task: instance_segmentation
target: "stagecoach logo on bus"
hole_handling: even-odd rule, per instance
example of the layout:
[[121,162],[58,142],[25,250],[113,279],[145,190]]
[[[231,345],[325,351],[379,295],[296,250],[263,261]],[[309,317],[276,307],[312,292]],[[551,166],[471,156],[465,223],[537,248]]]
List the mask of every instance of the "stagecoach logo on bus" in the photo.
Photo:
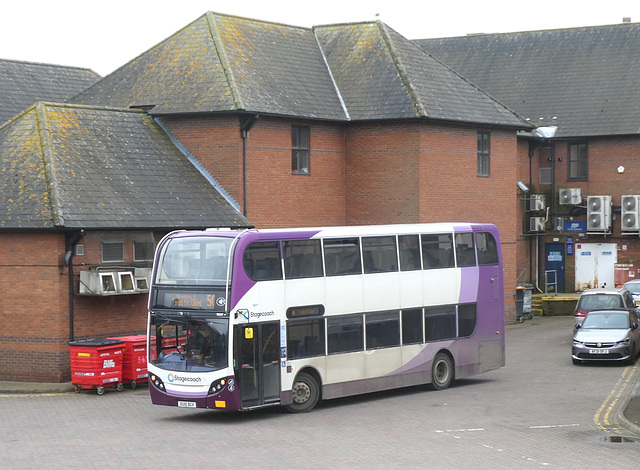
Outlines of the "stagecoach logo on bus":
[[201,377],[185,376],[180,375],[171,373],[169,373],[168,377],[168,381],[172,383],[177,382],[185,383],[186,382],[202,383],[202,379]]
[[275,312],[272,310],[273,311],[259,312],[250,312],[246,309],[238,309],[236,313],[236,317],[241,316],[245,318],[247,320],[249,320],[249,318],[255,318],[275,316]]

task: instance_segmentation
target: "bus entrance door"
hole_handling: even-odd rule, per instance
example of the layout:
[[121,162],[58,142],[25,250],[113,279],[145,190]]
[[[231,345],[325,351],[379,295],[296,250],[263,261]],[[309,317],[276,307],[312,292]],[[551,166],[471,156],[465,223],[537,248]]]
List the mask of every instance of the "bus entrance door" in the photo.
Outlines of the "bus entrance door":
[[235,336],[236,352],[236,377],[238,381],[242,397],[242,407],[247,408],[280,401],[280,325],[276,322],[236,326]]

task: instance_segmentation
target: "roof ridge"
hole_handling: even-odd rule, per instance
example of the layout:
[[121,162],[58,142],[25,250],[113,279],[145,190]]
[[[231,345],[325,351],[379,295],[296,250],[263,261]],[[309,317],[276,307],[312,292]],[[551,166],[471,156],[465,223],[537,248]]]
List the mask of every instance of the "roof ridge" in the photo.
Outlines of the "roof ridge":
[[498,32],[490,33],[470,33],[463,35],[432,38],[418,38],[409,40],[412,42],[431,41],[435,41],[451,39],[456,39],[474,37],[497,36],[508,36],[521,35],[531,33],[550,33],[566,31],[585,30],[592,30],[608,28],[621,27],[640,26],[640,22],[625,23],[616,23],[603,25],[583,26],[575,26],[562,28],[548,29],[525,30],[521,31]]
[[260,19],[247,17],[236,15],[222,13],[211,11],[209,11],[205,14],[208,15],[219,16],[232,19],[237,19],[244,20],[252,22],[268,24],[278,26],[282,26],[290,28],[309,30],[313,29],[313,27],[308,27],[297,25],[293,25],[280,22]]
[[383,41],[386,43],[389,49],[392,60],[405,87],[414,104],[418,116],[427,117],[430,115],[419,98],[418,93],[415,89],[412,79],[400,55],[397,51],[389,34],[388,27],[384,22],[377,20],[375,22],[381,32]]
[[58,204],[60,196],[55,167],[51,153],[51,140],[49,135],[50,129],[48,122],[46,108],[48,107],[47,103],[41,102],[37,102],[34,106],[36,114],[36,124],[42,155],[43,163],[45,170],[44,172],[47,185],[50,193],[49,202],[53,224],[55,226],[64,226],[64,218]]
[[0,62],[11,62],[21,64],[33,65],[40,66],[61,68],[68,69],[72,69],[89,71],[93,73],[98,76],[101,76],[92,69],[88,67],[85,67],[66,65],[49,63],[33,61],[29,61],[14,59],[8,59],[0,58]]
[[511,113],[514,116],[520,120],[529,127],[532,127],[531,123],[527,122],[526,119],[508,106],[486,91],[479,87],[442,61],[417,44],[413,40],[408,40],[413,46],[418,48],[425,54],[432,58],[436,62],[476,90],[488,98],[495,103]]
[[205,15],[206,17],[210,33],[219,59],[231,93],[232,98],[237,110],[241,110],[245,109],[243,100],[234,75],[232,67],[230,65],[226,50],[222,41],[216,20],[213,12],[207,12]]

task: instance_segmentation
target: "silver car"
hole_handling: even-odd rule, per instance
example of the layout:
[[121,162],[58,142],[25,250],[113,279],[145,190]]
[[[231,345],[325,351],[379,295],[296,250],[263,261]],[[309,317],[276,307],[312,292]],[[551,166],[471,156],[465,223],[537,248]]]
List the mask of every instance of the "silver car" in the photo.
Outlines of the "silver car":
[[635,301],[636,306],[640,306],[640,279],[636,279],[626,282],[623,287],[623,288],[627,289],[632,295]]
[[577,331],[574,336],[572,348],[572,362],[577,365],[584,361],[626,361],[633,364],[640,350],[640,330],[638,326],[638,318],[635,309],[607,309],[605,310],[594,310],[588,313],[582,324],[576,324]]
[[632,309],[636,307],[635,301],[631,293],[626,289],[599,288],[585,290],[581,295],[576,305],[574,313],[574,324],[581,324],[588,313],[593,310],[612,309],[619,308]]

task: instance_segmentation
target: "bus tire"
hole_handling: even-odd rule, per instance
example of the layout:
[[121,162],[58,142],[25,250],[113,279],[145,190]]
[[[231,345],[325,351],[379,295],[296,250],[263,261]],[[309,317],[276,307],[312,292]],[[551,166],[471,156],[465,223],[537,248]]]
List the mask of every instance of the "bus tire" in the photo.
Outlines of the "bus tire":
[[443,390],[449,387],[454,377],[454,368],[452,359],[446,354],[442,352],[435,355],[432,365],[432,387],[436,390]]
[[320,392],[317,381],[310,375],[303,372],[297,375],[292,387],[292,403],[286,406],[287,411],[294,413],[301,413],[310,411],[314,408],[318,401]]

